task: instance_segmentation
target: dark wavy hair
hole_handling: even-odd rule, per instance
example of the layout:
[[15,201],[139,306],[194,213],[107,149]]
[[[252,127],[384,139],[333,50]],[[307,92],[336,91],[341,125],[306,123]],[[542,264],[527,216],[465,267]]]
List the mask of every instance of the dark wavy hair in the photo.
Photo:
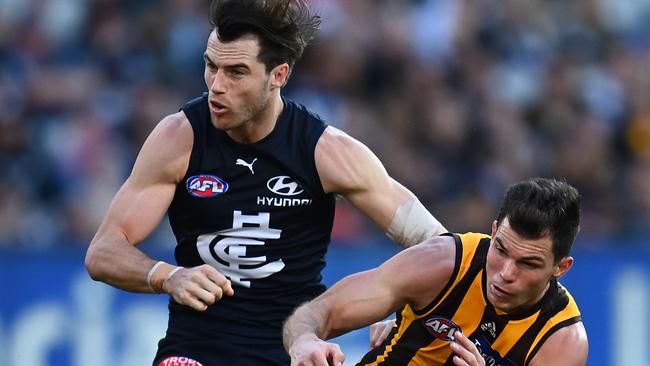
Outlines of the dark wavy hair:
[[210,21],[220,41],[226,43],[236,40],[247,34],[253,34],[259,36],[261,49],[258,58],[265,66],[267,72],[271,71],[274,67],[283,63],[287,63],[291,71],[296,61],[301,57],[306,46],[312,39],[321,22],[320,16],[311,13],[305,0],[212,0],[210,8]]
[[519,235],[529,239],[538,239],[548,234],[552,237],[554,258],[556,263],[568,255],[579,230],[580,218],[580,207],[581,197],[577,190],[566,182],[553,179],[536,178],[517,183],[509,187],[503,199],[497,218],[497,226],[507,217],[511,228]]

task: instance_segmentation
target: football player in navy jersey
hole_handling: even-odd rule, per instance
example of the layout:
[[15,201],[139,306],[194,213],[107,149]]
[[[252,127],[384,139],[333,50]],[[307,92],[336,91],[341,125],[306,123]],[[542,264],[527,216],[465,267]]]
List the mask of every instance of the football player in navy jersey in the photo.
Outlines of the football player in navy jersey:
[[[163,118],[150,134],[141,149],[131,173],[114,198],[103,221],[89,247],[85,263],[92,278],[128,291],[170,294],[169,322],[166,336],[159,343],[154,365],[287,365],[290,361],[282,346],[281,324],[296,306],[315,297],[325,290],[320,280],[334,215],[334,193],[345,197],[384,230],[390,238],[405,248],[446,231],[409,190],[390,177],[377,157],[365,145],[326,123],[302,106],[280,95],[293,67],[320,24],[320,18],[310,12],[305,0],[213,0],[210,10],[212,28],[204,55],[207,93],[185,104],[179,112]],[[175,265],[151,258],[135,246],[153,231],[167,211],[176,240]]]

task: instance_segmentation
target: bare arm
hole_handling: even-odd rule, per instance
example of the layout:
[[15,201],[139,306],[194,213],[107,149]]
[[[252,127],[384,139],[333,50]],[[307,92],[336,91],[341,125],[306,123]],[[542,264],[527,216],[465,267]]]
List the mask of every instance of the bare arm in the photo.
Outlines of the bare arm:
[[[449,280],[455,264],[455,248],[452,237],[437,237],[401,252],[377,268],[349,276],[340,281],[316,299],[300,306],[286,322],[283,331],[284,344],[293,360],[322,359],[333,354],[331,350],[331,344],[320,340],[336,336],[379,320],[408,303],[417,308],[425,307],[442,289]],[[314,362],[299,364],[312,365],[327,364]],[[436,267],[429,264],[436,263]]]
[[582,366],[586,365],[588,350],[588,341],[586,331],[582,322],[578,322],[569,326],[560,329],[551,335],[544,343],[531,361],[529,366],[555,365],[576,366]]
[[221,298],[223,294],[230,295],[234,293],[229,280],[215,269],[207,264],[192,268],[177,267],[163,262],[159,264],[135,246],[144,239],[155,229],[172,201],[177,184],[181,181],[187,171],[193,143],[193,131],[184,114],[179,112],[164,119],[157,125],[145,142],[134,165],[131,174],[113,199],[107,214],[91,242],[86,255],[85,264],[92,278],[125,290],[143,292],[168,292],[178,303],[186,305],[200,311],[206,310],[208,306]]
[[91,242],[86,255],[86,266],[92,278],[129,291],[150,292],[146,280],[148,271],[157,262],[135,246],[148,236],[158,225],[172,200],[177,182],[181,180],[187,168],[193,142],[192,130],[183,113],[179,112],[164,119],[157,125],[145,142],[138,156],[130,175],[113,199],[107,214]]
[[[359,209],[368,216],[393,239],[403,246],[409,246],[446,231],[444,227],[422,206],[412,192],[389,176],[379,159],[364,145],[336,128],[328,127],[317,143],[315,153],[316,166],[325,192],[340,193]],[[408,225],[408,230],[402,230]]]

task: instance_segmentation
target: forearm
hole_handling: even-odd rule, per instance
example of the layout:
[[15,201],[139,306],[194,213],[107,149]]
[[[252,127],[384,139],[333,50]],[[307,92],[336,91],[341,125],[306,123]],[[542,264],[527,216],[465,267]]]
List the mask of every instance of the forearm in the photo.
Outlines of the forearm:
[[286,349],[289,353],[291,348],[298,338],[304,337],[325,339],[327,336],[326,326],[327,322],[327,316],[323,306],[321,306],[316,299],[315,301],[304,304],[297,308],[291,316],[285,321],[283,328],[283,342]]
[[131,244],[125,239],[115,235],[111,237],[105,237],[95,238],[91,244],[86,255],[85,264],[91,277],[95,280],[104,282],[118,288],[129,291],[136,292],[153,292],[147,282],[147,276],[150,269],[155,265],[157,261],[151,258],[135,246]]

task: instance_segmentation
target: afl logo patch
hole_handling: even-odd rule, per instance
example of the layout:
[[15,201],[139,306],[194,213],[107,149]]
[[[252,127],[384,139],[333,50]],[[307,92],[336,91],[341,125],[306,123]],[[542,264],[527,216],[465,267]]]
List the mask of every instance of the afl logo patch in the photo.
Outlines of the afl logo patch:
[[228,190],[229,186],[226,182],[218,177],[211,175],[196,175],[198,176],[193,176],[187,179],[187,191],[192,195],[196,197],[207,198],[214,197],[224,193]]
[[427,331],[432,335],[439,339],[447,341],[451,341],[455,340],[454,332],[461,330],[459,326],[452,321],[448,319],[440,317],[433,317],[422,322]]

